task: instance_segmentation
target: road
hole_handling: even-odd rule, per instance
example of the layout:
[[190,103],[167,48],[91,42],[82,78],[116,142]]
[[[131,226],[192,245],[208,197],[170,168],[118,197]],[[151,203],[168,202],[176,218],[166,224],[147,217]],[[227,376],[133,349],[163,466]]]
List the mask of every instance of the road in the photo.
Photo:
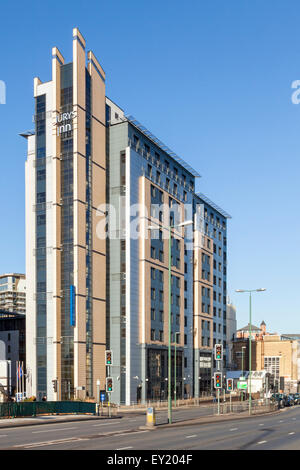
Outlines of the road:
[[[300,406],[283,409],[279,414],[259,416],[223,422],[207,424],[189,424],[185,426],[163,427],[158,426],[155,431],[142,430],[138,427],[145,424],[145,416],[137,415],[124,416],[120,419],[48,424],[6,429],[0,429],[0,449],[18,450],[31,449],[76,450],[98,450],[194,450],[198,449],[217,450],[276,450],[291,450],[300,448]],[[174,420],[189,416],[194,410],[181,410],[174,412]],[[165,414],[161,413],[160,420],[163,421]]]

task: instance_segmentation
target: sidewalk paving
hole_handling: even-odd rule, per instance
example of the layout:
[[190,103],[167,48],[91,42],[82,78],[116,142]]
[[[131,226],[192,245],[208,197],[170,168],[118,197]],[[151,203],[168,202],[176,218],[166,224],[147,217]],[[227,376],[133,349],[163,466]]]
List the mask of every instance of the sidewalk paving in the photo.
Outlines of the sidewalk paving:
[[48,415],[46,416],[40,416],[29,418],[30,417],[20,418],[6,418],[0,419],[0,429],[6,428],[10,428],[26,426],[38,425],[58,423],[74,422],[79,421],[97,420],[108,419],[120,419],[121,417],[120,415],[116,415],[109,418],[106,414],[105,416],[83,415]]
[[[0,419],[0,429],[38,425],[60,423],[99,420],[111,420],[124,418],[127,413],[120,412],[110,418],[106,415],[102,416],[88,415],[47,415],[34,417],[16,418],[6,418]],[[274,410],[270,411],[264,411],[249,416],[248,411],[243,412],[217,415],[215,414],[209,414],[201,417],[191,418],[183,418],[175,421],[171,424],[164,423],[158,424],[152,429],[154,429],[177,426],[188,426],[196,424],[203,424],[216,423],[222,421],[236,420],[245,418],[249,418],[280,413],[282,410]],[[139,414],[135,409],[136,414],[144,415],[146,410],[139,410]],[[182,410],[193,407],[178,407],[177,410]],[[162,412],[166,410],[158,410]]]

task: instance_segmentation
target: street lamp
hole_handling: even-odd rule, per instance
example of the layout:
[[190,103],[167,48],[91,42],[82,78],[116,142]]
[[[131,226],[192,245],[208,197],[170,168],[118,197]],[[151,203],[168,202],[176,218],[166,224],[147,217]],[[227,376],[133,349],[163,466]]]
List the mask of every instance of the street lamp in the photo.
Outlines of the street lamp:
[[156,230],[160,227],[166,230],[168,230],[169,234],[169,250],[168,271],[169,283],[168,281],[169,287],[169,302],[168,325],[169,330],[168,341],[168,423],[171,424],[172,422],[172,408],[171,385],[171,325],[171,266],[171,233],[172,229],[178,228],[193,224],[193,220],[189,220],[183,222],[179,224],[164,226],[157,224],[157,226],[148,226],[148,230]]
[[175,332],[175,343],[174,360],[174,407],[176,408],[177,390],[177,372],[176,368],[177,364],[176,365],[177,358],[176,354],[177,354],[176,350],[177,342],[177,338],[179,334],[180,336],[180,332]]
[[[246,348],[244,345],[242,348],[242,377],[244,377],[244,349],[246,349]],[[241,392],[241,396],[242,400],[240,401],[243,401],[243,389]]]
[[252,401],[251,394],[251,375],[252,369],[251,356],[252,336],[251,326],[252,318],[252,304],[251,302],[252,298],[251,296],[252,292],[261,292],[266,291],[266,288],[258,288],[260,289],[247,290],[241,289],[237,289],[236,292],[239,293],[249,293],[249,414],[251,414]]

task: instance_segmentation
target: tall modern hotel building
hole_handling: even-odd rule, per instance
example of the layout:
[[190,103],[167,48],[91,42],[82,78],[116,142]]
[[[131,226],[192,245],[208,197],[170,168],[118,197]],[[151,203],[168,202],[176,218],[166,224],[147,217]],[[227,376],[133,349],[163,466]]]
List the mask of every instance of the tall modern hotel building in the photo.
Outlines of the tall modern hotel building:
[[[195,194],[195,179],[200,175],[131,116],[125,116],[124,111],[105,95],[105,72],[92,52],[86,53],[85,41],[78,29],[73,29],[73,62],[67,63],[57,47],[52,50],[52,81],[42,83],[38,78],[34,79],[35,129],[22,134],[28,141],[28,154],[26,164],[26,254],[27,304],[26,327],[27,362],[27,392],[40,398],[45,394],[49,400],[96,397],[98,383],[103,390],[108,375],[113,378],[112,402],[125,404],[153,399],[166,399],[168,387],[168,346],[171,342],[172,387],[173,395],[175,390],[174,372],[176,366],[176,397],[197,396],[211,390],[214,365],[212,352],[214,343],[221,342],[226,346],[227,214],[202,194]],[[113,362],[108,371],[105,365],[105,349],[112,350]],[[58,388],[54,389],[52,380],[57,380]]]

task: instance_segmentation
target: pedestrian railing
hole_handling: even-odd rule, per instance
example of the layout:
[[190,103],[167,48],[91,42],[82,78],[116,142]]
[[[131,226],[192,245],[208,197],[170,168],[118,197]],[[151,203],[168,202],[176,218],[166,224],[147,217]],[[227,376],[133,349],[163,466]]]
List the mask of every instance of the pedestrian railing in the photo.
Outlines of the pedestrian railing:
[[44,402],[21,402],[15,403],[9,402],[0,404],[0,418],[23,417],[54,414],[96,414],[96,404],[94,403],[72,401],[60,402]]
[[[249,412],[249,401],[237,402],[230,403],[230,400],[225,402],[220,402],[220,404],[214,403],[213,410],[213,414],[220,414],[224,415],[225,414],[236,413]],[[251,414],[257,414],[274,411],[278,409],[277,404],[273,403],[268,400],[252,400],[251,405]]]

